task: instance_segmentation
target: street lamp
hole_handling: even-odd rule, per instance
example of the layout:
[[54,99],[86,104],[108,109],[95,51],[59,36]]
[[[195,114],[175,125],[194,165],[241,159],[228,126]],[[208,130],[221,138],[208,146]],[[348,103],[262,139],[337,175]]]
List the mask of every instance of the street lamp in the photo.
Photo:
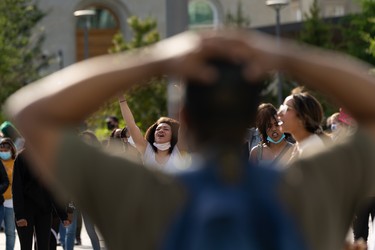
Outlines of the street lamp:
[[85,18],[84,33],[84,59],[87,59],[89,56],[88,36],[88,32],[90,27],[90,21],[89,17],[95,15],[95,10],[78,10],[74,12],[74,16],[79,17],[77,18],[83,17]]
[[[276,14],[276,29],[275,27],[276,33],[276,40],[277,46],[279,46],[280,40],[280,11],[281,9],[289,4],[289,0],[266,0],[266,5],[273,8],[275,10]],[[281,105],[283,97],[282,96],[282,81],[281,76],[279,72],[276,72],[276,76],[278,89],[278,104]]]

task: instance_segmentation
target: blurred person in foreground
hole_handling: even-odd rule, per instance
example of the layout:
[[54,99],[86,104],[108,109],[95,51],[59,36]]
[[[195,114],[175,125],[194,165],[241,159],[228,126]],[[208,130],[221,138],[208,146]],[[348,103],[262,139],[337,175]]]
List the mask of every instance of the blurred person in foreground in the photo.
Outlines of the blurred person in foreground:
[[[73,194],[79,206],[88,213],[101,231],[109,249],[335,249],[342,249],[356,207],[361,198],[375,192],[375,153],[375,104],[373,100],[375,89],[375,80],[368,75],[369,66],[348,57],[283,41],[277,47],[273,38],[259,34],[224,30],[220,32],[199,34],[188,32],[162,41],[138,53],[109,55],[78,63],[26,87],[20,90],[8,99],[5,109],[35,152],[29,152],[36,165],[35,171],[63,198]],[[184,76],[188,83],[182,116],[191,135],[190,142],[201,156],[195,163],[196,170],[175,177],[141,167],[125,159],[107,155],[81,142],[67,131],[100,107],[102,103],[119,93],[153,76],[163,74]],[[292,163],[291,167],[282,173],[250,165],[239,155],[247,125],[255,118],[259,88],[253,82],[274,69],[281,70],[311,87],[331,95],[337,102],[348,110],[362,127],[348,142]],[[57,81],[62,82],[58,86],[50,84]]]

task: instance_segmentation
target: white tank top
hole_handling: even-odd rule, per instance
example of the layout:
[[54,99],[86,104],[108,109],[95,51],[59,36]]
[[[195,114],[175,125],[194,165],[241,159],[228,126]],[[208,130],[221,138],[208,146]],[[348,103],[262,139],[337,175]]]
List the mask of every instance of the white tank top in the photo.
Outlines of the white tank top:
[[162,164],[157,163],[156,158],[155,159],[156,154],[152,147],[150,143],[148,143],[143,157],[143,161],[145,165],[150,167],[152,168],[156,168],[164,172],[172,174],[186,170],[190,165],[191,161],[190,154],[182,155],[180,152],[177,147],[178,146],[175,146],[171,153],[169,158],[166,163]]

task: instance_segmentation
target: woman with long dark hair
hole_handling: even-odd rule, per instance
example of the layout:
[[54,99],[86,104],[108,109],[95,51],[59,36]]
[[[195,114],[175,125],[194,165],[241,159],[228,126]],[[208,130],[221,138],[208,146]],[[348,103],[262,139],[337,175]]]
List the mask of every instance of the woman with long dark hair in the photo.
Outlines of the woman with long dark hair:
[[[261,142],[251,150],[250,159],[254,162],[258,164],[264,165],[268,165],[272,164],[279,167],[283,166],[289,161],[293,147],[293,144],[287,141],[285,133],[281,132],[278,122],[277,115],[277,111],[275,107],[270,103],[262,103],[258,108],[256,118],[256,125],[261,135]],[[284,164],[274,164],[279,162]]]
[[291,134],[296,141],[296,146],[292,158],[312,155],[326,146],[326,142],[331,139],[323,132],[321,125],[323,120],[323,110],[321,105],[317,99],[308,92],[297,92],[286,97],[278,112],[278,116],[280,127],[282,132]]
[[181,134],[180,123],[172,118],[164,117],[159,118],[157,121],[148,128],[144,137],[141,132],[135,121],[132,113],[127,103],[126,99],[122,96],[119,96],[119,101],[123,117],[126,123],[131,136],[133,139],[137,149],[140,153],[144,164],[148,166],[152,166],[169,173],[174,173],[180,171],[188,166],[189,162],[189,157],[187,156],[185,143],[183,142]]

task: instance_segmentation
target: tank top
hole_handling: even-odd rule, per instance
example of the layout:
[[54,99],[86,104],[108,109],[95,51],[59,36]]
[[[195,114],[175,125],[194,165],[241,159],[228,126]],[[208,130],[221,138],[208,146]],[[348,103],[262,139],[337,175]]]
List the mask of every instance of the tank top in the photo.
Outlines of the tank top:
[[170,156],[166,163],[162,164],[158,163],[156,160],[156,153],[150,143],[148,143],[145,152],[143,156],[143,161],[145,165],[151,167],[151,168],[155,168],[167,173],[173,174],[185,170],[190,166],[191,160],[189,154],[183,155],[182,155],[177,146],[174,147]]

